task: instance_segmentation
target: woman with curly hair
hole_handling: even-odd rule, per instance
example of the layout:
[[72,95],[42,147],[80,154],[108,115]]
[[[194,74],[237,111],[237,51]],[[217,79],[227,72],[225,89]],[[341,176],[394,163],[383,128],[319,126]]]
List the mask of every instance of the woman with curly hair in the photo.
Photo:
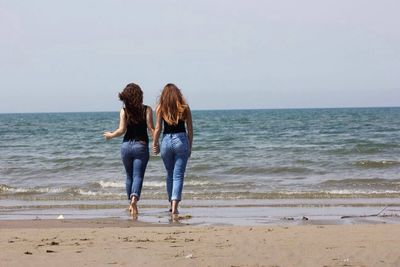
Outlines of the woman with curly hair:
[[124,106],[120,111],[120,118],[119,127],[113,132],[106,132],[103,134],[106,140],[108,140],[125,134],[123,140],[121,147],[121,158],[126,171],[126,190],[128,198],[130,201],[129,212],[134,216],[138,214],[137,203],[140,198],[143,181],[146,168],[149,158],[149,149],[148,147],[149,139],[147,131],[148,128],[153,136],[154,130],[153,117],[151,108],[143,104],[143,93],[140,87],[136,84],[130,82],[119,95],[119,99],[123,102]]
[[[192,148],[193,132],[191,111],[180,90],[176,85],[169,83],[164,88],[161,94],[156,110],[157,118],[153,141],[153,150],[156,155],[161,151],[161,155],[167,172],[166,183],[168,198],[171,204],[171,211],[173,215],[178,214],[178,206],[181,199],[185,172],[188,159],[190,157]],[[161,148],[159,146],[159,137],[163,126],[164,127]]]

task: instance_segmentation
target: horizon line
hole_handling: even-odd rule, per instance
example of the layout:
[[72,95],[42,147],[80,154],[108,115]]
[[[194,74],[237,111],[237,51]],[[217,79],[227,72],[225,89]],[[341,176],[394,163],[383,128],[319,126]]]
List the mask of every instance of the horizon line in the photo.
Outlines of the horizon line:
[[[261,108],[234,108],[226,109],[228,108],[198,109],[190,109],[193,111],[244,111],[249,110],[247,111],[256,110],[310,110],[317,109],[315,110],[322,109],[363,109],[370,108],[374,109],[385,108],[400,108],[400,106],[349,106],[347,107],[291,107]],[[2,114],[45,114],[68,113],[105,113],[118,112],[118,110],[104,110],[102,111],[49,111],[15,112],[0,112],[0,116]]]

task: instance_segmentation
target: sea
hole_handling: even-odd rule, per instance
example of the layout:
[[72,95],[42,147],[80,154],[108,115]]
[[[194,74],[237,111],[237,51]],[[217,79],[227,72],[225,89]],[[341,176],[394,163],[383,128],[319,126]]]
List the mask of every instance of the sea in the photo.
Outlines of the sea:
[[[386,214],[398,214],[395,207],[400,207],[400,108],[387,108],[294,109],[234,110],[209,110],[193,111],[194,137],[193,148],[186,172],[181,207],[195,223],[211,222],[226,223],[234,218],[240,223],[242,217],[252,217],[262,222],[269,222],[292,216],[334,216],[373,213],[392,206]],[[104,131],[111,131],[118,127],[119,113],[115,112],[0,114],[0,219],[34,219],[62,217],[77,218],[108,217],[126,218],[127,197],[125,191],[125,174],[120,155],[121,137],[106,142],[102,135]],[[140,204],[144,221],[167,222],[167,200],[165,184],[165,170],[161,157],[151,153],[150,160],[146,171]],[[324,212],[334,207],[334,212]],[[313,208],[310,213],[304,209]]]

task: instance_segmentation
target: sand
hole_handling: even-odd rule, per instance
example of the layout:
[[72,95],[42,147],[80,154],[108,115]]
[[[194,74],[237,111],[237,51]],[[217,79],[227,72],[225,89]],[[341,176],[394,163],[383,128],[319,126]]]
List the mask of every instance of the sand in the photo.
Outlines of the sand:
[[163,226],[133,222],[126,220],[60,220],[0,221],[0,266],[69,266],[201,266],[321,266],[400,266],[400,224],[355,225],[285,225],[247,227],[241,226],[192,226],[175,224]]

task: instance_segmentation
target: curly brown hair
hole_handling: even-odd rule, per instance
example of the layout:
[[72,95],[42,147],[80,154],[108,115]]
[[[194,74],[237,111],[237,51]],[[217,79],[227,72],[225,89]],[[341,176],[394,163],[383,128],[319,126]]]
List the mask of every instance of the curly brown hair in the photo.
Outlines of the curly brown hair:
[[143,104],[143,93],[139,85],[133,83],[129,83],[122,92],[119,93],[119,99],[123,102],[125,106],[126,117],[128,124],[135,124],[141,122],[145,119],[145,108]]

